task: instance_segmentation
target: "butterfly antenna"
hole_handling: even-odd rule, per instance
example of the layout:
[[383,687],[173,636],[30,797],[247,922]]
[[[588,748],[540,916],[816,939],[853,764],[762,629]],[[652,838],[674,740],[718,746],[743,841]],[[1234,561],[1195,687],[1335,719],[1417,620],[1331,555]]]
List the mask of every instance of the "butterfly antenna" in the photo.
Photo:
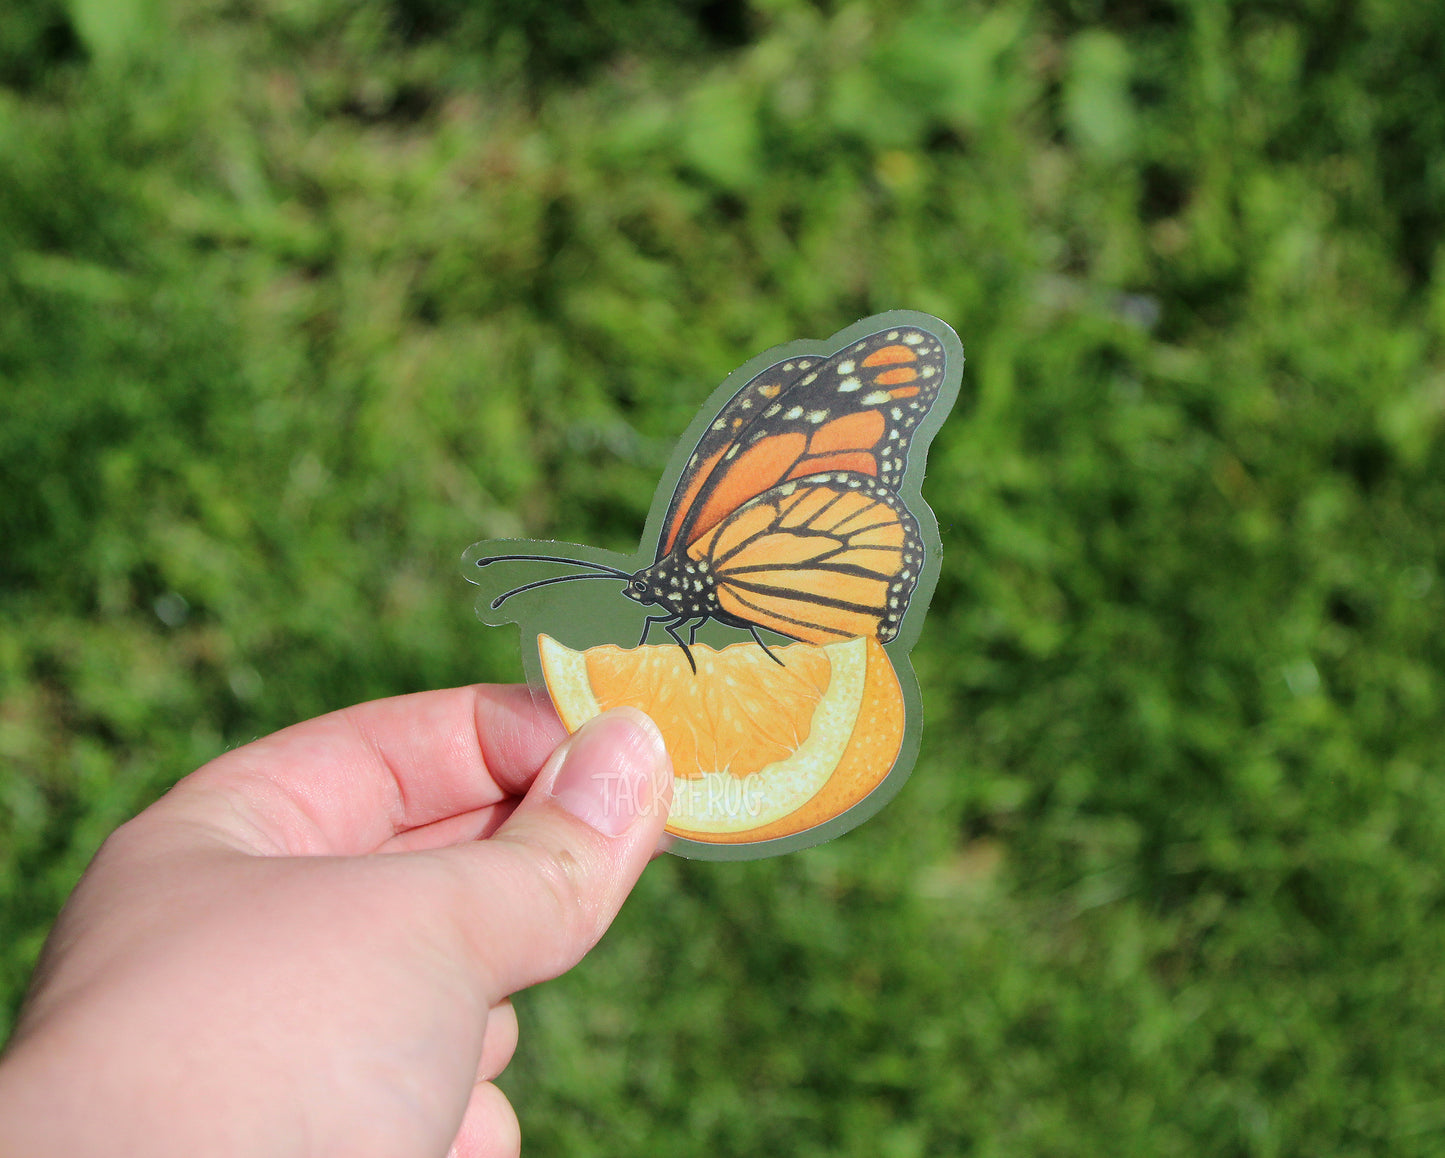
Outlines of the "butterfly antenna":
[[478,567],[484,567],[496,562],[515,561],[559,563],[591,569],[585,573],[553,577],[525,584],[503,593],[491,602],[490,607],[494,610],[516,594],[557,583],[590,578],[613,578],[625,580],[631,579],[631,574],[604,564],[556,556],[546,556],[522,554],[512,554],[486,557],[475,562]]
[[630,579],[631,575],[606,573],[586,573],[553,577],[528,583],[512,589],[495,598],[490,604],[491,609],[496,609],[513,596],[524,592],[559,583],[589,579]]
[[510,554],[486,557],[476,560],[476,566],[481,568],[496,562],[516,561],[529,562],[552,562],[590,568],[594,571],[620,578],[631,579],[631,574],[604,564],[564,557],[523,554]]

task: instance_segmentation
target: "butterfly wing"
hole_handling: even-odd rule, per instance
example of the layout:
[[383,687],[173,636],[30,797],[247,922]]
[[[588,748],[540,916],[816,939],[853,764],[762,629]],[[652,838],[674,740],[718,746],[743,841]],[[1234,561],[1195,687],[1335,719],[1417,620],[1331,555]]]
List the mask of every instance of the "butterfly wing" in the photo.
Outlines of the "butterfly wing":
[[690,544],[686,554],[711,574],[719,608],[732,620],[764,627],[791,638],[819,645],[872,634],[885,644],[896,637],[925,556],[916,521],[895,491],[868,474],[836,470],[784,482],[747,501]]
[[681,529],[696,512],[699,496],[721,466],[726,454],[759,415],[823,360],[820,356],[806,356],[779,362],[760,372],[732,396],[708,427],[692,453],[676,487],[664,521],[657,557],[662,558],[676,545]]
[[869,335],[825,359],[809,355],[779,363],[757,375],[727,402],[697,445],[681,475],[663,525],[656,558],[660,559],[680,544],[692,544],[749,501],[780,483],[830,471],[844,471],[873,478],[895,491],[902,481],[913,432],[932,406],[945,379],[943,343],[925,330],[904,326]]

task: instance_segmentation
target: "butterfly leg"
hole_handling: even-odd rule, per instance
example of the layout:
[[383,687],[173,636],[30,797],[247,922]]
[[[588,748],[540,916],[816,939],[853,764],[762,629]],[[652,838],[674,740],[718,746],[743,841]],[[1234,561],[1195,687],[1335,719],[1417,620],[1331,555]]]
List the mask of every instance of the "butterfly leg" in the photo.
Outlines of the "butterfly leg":
[[647,616],[644,621],[644,625],[642,635],[637,646],[640,647],[645,644],[652,625],[656,623],[675,618],[670,615],[659,615],[657,616]]
[[755,626],[749,624],[749,630],[753,638],[766,654],[776,663],[780,666],[786,666],[783,662],[768,646],[759,635]]
[[666,625],[665,630],[683,650],[694,675],[697,671],[697,666],[688,644],[683,641],[678,631],[678,627],[687,621],[683,619],[675,619],[670,623]]
[[690,626],[688,640],[689,645],[695,645],[697,631],[708,621],[706,617],[702,617]]

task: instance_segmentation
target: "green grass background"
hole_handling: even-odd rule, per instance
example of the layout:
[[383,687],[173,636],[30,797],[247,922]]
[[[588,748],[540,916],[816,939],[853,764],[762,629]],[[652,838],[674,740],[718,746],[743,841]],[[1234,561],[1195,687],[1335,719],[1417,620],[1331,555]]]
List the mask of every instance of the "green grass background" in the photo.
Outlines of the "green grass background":
[[204,759],[291,721],[370,697],[519,674],[515,636],[476,623],[457,557],[475,539],[522,534],[632,549],[671,443],[722,376],[762,348],[904,306],[951,321],[970,354],[960,406],[935,443],[927,486],[946,548],[928,635],[915,653],[928,720],[915,777],[877,820],[828,846],[753,865],[657,862],[598,951],[571,975],[519,998],[524,1042],[505,1080],[533,1154],[1426,1155],[1445,1152],[1445,651],[1442,535],[1445,519],[1445,25],[1430,5],[1380,0],[1000,0],[996,3],[769,0],[8,0],[0,15],[0,1037],[53,915],[103,835]]

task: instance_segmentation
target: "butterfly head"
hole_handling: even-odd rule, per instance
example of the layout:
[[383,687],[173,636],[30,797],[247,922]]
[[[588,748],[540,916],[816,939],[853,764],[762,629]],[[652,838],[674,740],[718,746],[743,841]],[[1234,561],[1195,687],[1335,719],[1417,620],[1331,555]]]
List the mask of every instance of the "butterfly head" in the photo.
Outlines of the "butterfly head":
[[640,571],[633,575],[622,590],[626,597],[644,605],[659,604],[662,600],[662,589],[656,585],[650,574],[651,567]]
[[717,610],[715,586],[705,564],[680,554],[664,556],[653,564],[634,573],[624,587],[623,595],[643,605],[658,605],[673,614],[689,617],[712,616]]

